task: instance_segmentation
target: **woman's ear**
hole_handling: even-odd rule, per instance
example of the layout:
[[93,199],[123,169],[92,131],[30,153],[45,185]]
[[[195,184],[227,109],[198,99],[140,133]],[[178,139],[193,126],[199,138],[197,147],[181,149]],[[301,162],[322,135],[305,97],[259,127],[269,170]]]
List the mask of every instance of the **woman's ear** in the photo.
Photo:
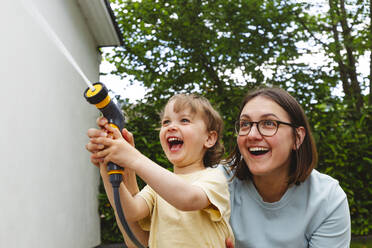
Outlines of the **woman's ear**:
[[304,127],[300,126],[301,127],[296,128],[295,133],[296,131],[295,144],[293,146],[293,150],[295,150],[299,149],[299,148],[303,142],[304,139],[306,135],[306,131]]
[[216,131],[209,131],[207,138],[204,144],[204,146],[208,149],[214,146],[217,140],[218,136],[218,135]]

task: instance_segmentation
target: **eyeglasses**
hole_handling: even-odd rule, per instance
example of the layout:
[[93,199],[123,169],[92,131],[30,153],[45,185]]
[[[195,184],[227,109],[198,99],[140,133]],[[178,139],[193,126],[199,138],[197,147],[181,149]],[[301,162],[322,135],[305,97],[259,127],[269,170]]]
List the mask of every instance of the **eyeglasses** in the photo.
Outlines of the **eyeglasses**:
[[236,133],[240,136],[244,136],[249,134],[251,130],[253,125],[256,124],[257,126],[258,131],[262,136],[271,137],[269,136],[274,136],[276,134],[280,124],[288,125],[295,128],[296,126],[290,123],[288,123],[276,120],[262,120],[257,122],[253,122],[245,120],[238,120],[235,124],[235,129]]

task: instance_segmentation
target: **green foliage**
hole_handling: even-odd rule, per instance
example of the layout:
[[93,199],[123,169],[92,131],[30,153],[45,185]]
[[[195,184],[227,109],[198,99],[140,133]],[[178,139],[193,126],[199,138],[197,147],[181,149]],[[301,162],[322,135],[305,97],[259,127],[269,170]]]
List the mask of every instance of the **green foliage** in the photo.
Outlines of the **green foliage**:
[[[233,87],[238,83],[227,75],[237,69],[241,71],[246,79],[244,84],[253,85],[260,83],[264,80],[264,76],[259,67],[271,64],[284,64],[288,59],[297,57],[298,53],[295,44],[298,39],[297,31],[301,33],[293,23],[295,17],[300,11],[300,6],[289,1],[265,1],[261,0],[247,1],[168,1],[159,1],[145,0],[140,2],[125,1],[121,4],[118,12],[120,25],[124,34],[124,47],[115,49],[115,53],[110,59],[118,68],[116,73],[120,75],[124,73],[131,75],[151,90],[151,96],[166,97],[177,91],[214,91],[218,93],[224,93],[222,88],[226,83]],[[215,83],[213,88],[209,88],[211,81]]]
[[[307,40],[302,28],[295,23],[304,5],[291,1],[270,0],[236,1],[221,0],[217,1],[161,1],[144,0],[140,2],[128,1],[112,1],[119,4],[117,11],[118,21],[123,33],[124,46],[115,49],[114,53],[105,57],[118,68],[113,73],[142,83],[149,90],[143,102],[149,105],[142,108],[145,113],[157,111],[167,98],[177,92],[198,92],[210,99],[225,120],[225,137],[231,137],[233,130],[233,121],[236,117],[240,101],[249,89],[263,84],[272,85],[280,85],[286,88],[292,87],[292,91],[302,88],[301,94],[309,99],[316,99],[318,92],[329,95],[330,91],[325,92],[319,82],[314,82],[313,75],[322,75],[326,78],[326,73],[317,71],[295,60],[304,52],[296,48],[296,43]],[[224,138],[226,147],[230,147],[233,142],[230,138]],[[231,75],[236,71],[242,75],[238,78]],[[145,138],[152,143],[156,140]],[[310,89],[309,84],[315,85]]]
[[318,116],[314,118],[314,131],[317,142],[319,157],[318,169],[323,172],[339,180],[341,186],[347,195],[350,209],[352,226],[352,233],[358,235],[366,235],[370,233],[372,228],[372,217],[369,210],[372,209],[372,149],[372,131],[370,127],[372,126],[372,109],[364,109],[359,120],[355,121],[347,118],[349,114],[347,108],[340,104],[328,109],[321,105],[319,106]]
[[[233,123],[237,117],[238,109],[243,96],[252,88],[264,85],[275,85],[286,89],[300,101],[310,121],[317,143],[319,154],[319,170],[330,175],[338,180],[348,197],[352,219],[352,233],[358,235],[371,234],[371,171],[372,124],[371,119],[371,107],[365,97],[364,103],[357,112],[353,106],[361,93],[353,91],[354,97],[336,97],[331,94],[335,87],[351,79],[342,77],[340,63],[348,68],[350,73],[356,69],[348,64],[345,48],[347,44],[356,59],[370,48],[372,35],[363,21],[370,11],[364,0],[354,0],[346,1],[347,7],[353,11],[348,13],[345,20],[349,21],[354,32],[351,41],[349,35],[341,36],[338,44],[332,31],[332,23],[336,20],[339,26],[343,17],[339,11],[336,19],[332,19],[327,7],[321,6],[321,14],[314,14],[307,11],[312,3],[308,1],[256,0],[247,1],[233,0],[202,1],[198,0],[169,1],[161,0],[155,1],[150,0],[134,1],[111,0],[120,6],[116,10],[117,19],[123,34],[124,45],[115,49],[113,54],[106,54],[105,58],[117,67],[112,73],[132,81],[140,82],[148,89],[145,98],[135,104],[126,104],[124,108],[128,122],[127,127],[134,135],[137,148],[157,163],[170,170],[172,169],[161,148],[158,136],[159,114],[168,98],[175,93],[199,93],[208,98],[221,114],[225,124],[223,141],[227,150],[231,150],[235,143]],[[106,200],[102,196],[100,211],[102,215],[102,241],[108,243],[121,238]],[[297,60],[302,56],[310,53],[326,54],[325,62],[320,66],[309,65],[311,61]],[[360,86],[366,88],[368,84],[367,78],[359,78],[360,82],[354,80],[353,87]],[[336,5],[331,10],[340,10],[340,6]],[[340,1],[327,1],[332,4]]]
[[370,237],[369,239],[361,240],[351,241],[350,248],[372,248],[372,240]]

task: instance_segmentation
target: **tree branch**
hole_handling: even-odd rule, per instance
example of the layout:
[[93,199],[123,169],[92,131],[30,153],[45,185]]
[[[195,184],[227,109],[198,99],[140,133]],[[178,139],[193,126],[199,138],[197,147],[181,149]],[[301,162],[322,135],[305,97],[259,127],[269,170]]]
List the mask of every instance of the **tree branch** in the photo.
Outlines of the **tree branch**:
[[346,100],[350,100],[351,98],[350,85],[348,81],[348,75],[347,77],[346,67],[343,62],[341,54],[341,48],[339,38],[339,34],[337,29],[337,25],[338,21],[336,19],[335,14],[336,10],[332,0],[327,1],[329,2],[330,9],[329,9],[331,21],[332,29],[333,36],[335,41],[335,60],[338,64],[340,72],[340,78],[342,82]]
[[342,29],[342,35],[344,39],[344,43],[346,51],[347,57],[347,62],[348,62],[346,67],[349,78],[351,82],[351,85],[352,95],[354,99],[355,97],[357,112],[360,112],[360,109],[363,105],[363,101],[362,97],[361,90],[357,77],[356,68],[356,63],[355,56],[353,53],[352,44],[353,46],[353,38],[351,35],[351,31],[348,25],[347,20],[347,16],[345,6],[345,2],[344,0],[340,0],[341,16],[340,21]]
[[302,25],[304,29],[308,32],[313,39],[319,43],[324,47],[328,47],[328,44],[324,43],[323,41],[316,37],[314,33],[312,31],[301,18],[297,17],[298,22]]

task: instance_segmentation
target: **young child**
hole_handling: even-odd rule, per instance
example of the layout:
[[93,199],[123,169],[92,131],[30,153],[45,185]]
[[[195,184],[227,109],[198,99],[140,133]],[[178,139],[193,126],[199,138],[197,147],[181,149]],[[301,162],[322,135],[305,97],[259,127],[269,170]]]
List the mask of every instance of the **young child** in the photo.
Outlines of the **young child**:
[[150,232],[148,243],[151,248],[182,247],[204,247],[212,248],[225,247],[225,239],[234,237],[229,223],[230,211],[228,185],[222,171],[211,167],[219,162],[223,152],[223,147],[220,141],[223,123],[220,116],[205,98],[195,95],[188,95],[180,94],[172,97],[167,103],[161,116],[161,126],[159,135],[162,147],[168,159],[173,165],[174,173],[168,171],[146,157],[123,139],[119,131],[107,125],[104,127],[113,133],[114,138],[100,137],[91,139],[91,143],[106,147],[95,154],[96,158],[104,158],[104,163],[111,161],[123,167],[134,170],[147,184],[139,193],[134,195],[127,189],[134,186],[126,186],[123,182],[120,186],[120,195],[124,212],[129,223],[137,221],[143,230]]

